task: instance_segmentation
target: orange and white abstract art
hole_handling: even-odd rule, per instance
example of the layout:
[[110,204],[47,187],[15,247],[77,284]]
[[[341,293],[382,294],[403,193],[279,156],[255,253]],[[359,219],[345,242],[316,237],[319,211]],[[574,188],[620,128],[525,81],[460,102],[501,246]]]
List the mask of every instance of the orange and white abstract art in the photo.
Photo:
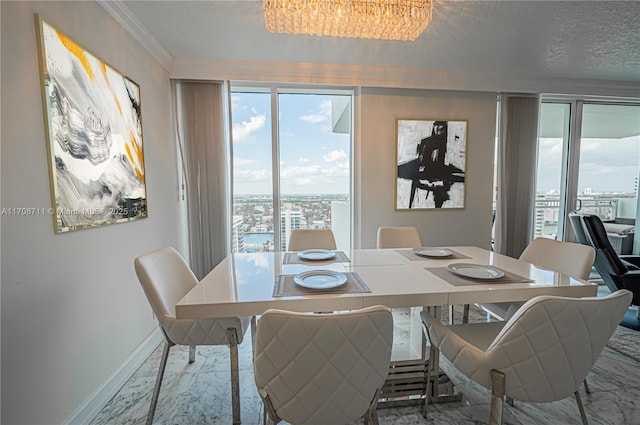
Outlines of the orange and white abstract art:
[[89,52],[36,15],[42,84],[52,191],[52,209],[55,232],[61,232],[135,220],[147,217],[146,191],[142,133],[140,89],[137,84]]

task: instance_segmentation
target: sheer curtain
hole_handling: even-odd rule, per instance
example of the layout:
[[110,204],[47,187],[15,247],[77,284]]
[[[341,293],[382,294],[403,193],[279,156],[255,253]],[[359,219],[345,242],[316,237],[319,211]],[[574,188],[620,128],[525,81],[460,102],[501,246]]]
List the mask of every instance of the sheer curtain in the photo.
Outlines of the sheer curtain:
[[174,97],[177,104],[175,111],[177,115],[179,145],[186,188],[190,266],[196,276],[201,279],[229,254],[229,212],[228,151],[225,103],[226,105],[225,83],[220,81],[173,81]]
[[531,241],[535,195],[535,185],[537,157],[538,122],[540,99],[540,94],[501,94],[500,99],[501,110],[500,117],[500,128],[498,146],[498,188],[496,212],[496,252],[517,258]]

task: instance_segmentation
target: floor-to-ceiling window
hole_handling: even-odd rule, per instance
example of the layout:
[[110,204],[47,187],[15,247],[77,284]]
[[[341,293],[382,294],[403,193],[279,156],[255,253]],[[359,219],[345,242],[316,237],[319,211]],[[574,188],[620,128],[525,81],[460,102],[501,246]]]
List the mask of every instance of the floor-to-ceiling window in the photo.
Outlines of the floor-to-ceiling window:
[[286,250],[291,230],[299,228],[332,228],[339,249],[350,250],[352,214],[351,200],[352,140],[352,92],[337,90],[264,86],[249,86],[233,84],[231,98],[232,136],[232,155],[231,168],[233,208],[232,215],[232,252],[278,251]]
[[555,239],[559,233],[559,223],[562,223],[561,195],[566,192],[565,176],[566,172],[567,154],[570,118],[570,104],[564,103],[542,103],[540,108],[536,188],[534,223],[534,237],[546,237]]
[[622,218],[635,219],[637,215],[638,199],[638,180],[640,172],[640,104],[591,102],[579,100],[542,101],[540,118],[534,235],[560,239],[572,239],[567,218],[568,213],[575,210],[599,215],[604,221]]

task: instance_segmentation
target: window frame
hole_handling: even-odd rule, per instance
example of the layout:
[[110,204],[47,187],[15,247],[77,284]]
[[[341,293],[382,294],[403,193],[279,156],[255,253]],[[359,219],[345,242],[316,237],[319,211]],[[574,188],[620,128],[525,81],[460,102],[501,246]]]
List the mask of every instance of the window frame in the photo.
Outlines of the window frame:
[[[254,82],[232,80],[229,83],[228,97],[229,111],[229,128],[232,129],[233,116],[231,104],[231,98],[234,93],[266,93],[270,94],[271,114],[271,144],[272,198],[274,234],[273,238],[275,250],[278,251],[282,245],[281,211],[282,197],[280,186],[280,165],[279,94],[333,95],[350,96],[351,131],[349,137],[350,150],[349,163],[350,168],[349,183],[350,247],[353,248],[356,240],[356,189],[357,180],[355,155],[359,151],[356,143],[357,137],[356,113],[357,107],[356,103],[359,99],[359,92],[358,87],[326,85],[293,84]],[[234,197],[233,140],[233,131],[230,130],[229,145],[229,170],[228,174],[229,188],[229,217],[233,216]]]

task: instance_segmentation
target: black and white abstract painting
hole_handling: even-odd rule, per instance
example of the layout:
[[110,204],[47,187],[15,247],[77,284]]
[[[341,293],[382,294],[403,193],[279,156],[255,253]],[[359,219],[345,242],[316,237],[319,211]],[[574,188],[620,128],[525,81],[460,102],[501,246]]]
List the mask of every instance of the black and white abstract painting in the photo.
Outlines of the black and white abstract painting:
[[41,19],[37,16],[39,48],[52,192],[52,210],[55,232],[61,232],[145,218],[147,213],[140,93],[139,86]]
[[396,210],[465,208],[465,179],[467,121],[435,120],[397,120],[397,137]]

